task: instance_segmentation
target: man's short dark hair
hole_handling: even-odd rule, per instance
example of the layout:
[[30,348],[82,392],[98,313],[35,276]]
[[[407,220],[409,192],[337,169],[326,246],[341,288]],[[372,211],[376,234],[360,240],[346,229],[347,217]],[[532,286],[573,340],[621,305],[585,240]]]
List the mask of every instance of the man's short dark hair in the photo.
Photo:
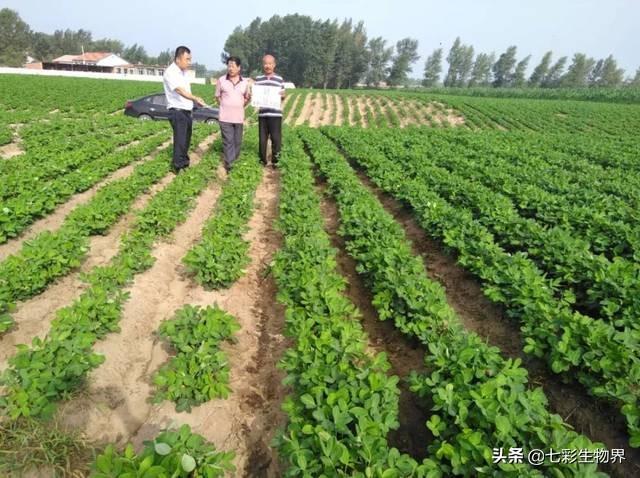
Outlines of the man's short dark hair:
[[229,63],[230,62],[234,62],[237,66],[241,66],[241,60],[239,57],[235,56],[229,56],[226,61],[227,66]]
[[185,46],[178,46],[175,51],[174,60],[176,60],[186,53],[190,54],[191,52],[189,48]]

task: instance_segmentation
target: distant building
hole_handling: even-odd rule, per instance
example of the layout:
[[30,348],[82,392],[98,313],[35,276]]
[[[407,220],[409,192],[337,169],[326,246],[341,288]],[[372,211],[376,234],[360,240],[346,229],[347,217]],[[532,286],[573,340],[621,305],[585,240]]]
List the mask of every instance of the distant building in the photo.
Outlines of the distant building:
[[389,86],[386,81],[379,81],[377,84],[369,85],[367,83],[359,82],[354,85],[355,87],[360,88],[367,88],[371,87],[376,88],[389,88]]
[[[37,62],[31,57],[27,57],[27,63],[22,67],[25,71],[30,69],[30,74],[40,74],[46,76],[63,76],[86,77],[109,79],[148,81],[161,81],[167,65],[159,65],[131,64],[125,59],[114,53],[106,52],[87,52],[80,55],[64,55],[47,62]],[[188,70],[187,74],[191,79],[191,83],[204,84],[204,78],[196,78],[196,70]]]
[[114,67],[122,67],[130,63],[114,53],[104,52],[88,52],[80,55],[63,55],[49,62],[43,62],[43,69],[70,71],[87,71],[105,73],[114,73]]
[[[132,64],[114,53],[106,52],[87,52],[80,55],[63,55],[49,62],[35,63],[31,63],[24,66],[33,69],[106,73],[111,73],[121,75],[156,76],[162,77],[167,66],[157,65]],[[188,75],[195,80],[195,70],[189,70]]]

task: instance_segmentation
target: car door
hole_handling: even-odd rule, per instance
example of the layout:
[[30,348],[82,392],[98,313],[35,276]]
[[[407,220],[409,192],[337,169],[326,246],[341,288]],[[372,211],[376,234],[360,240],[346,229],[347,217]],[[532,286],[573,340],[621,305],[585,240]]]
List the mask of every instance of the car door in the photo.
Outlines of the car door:
[[156,119],[169,119],[169,111],[167,105],[166,96],[163,94],[159,94],[151,97],[151,115]]

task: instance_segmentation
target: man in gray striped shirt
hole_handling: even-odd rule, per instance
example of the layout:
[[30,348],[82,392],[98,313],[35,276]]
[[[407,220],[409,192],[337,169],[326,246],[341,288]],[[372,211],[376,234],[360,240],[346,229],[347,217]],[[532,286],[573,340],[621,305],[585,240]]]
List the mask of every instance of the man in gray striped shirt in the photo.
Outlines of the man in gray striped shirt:
[[[267,142],[270,137],[272,146],[271,150],[272,166],[276,166],[281,147],[282,121],[282,109],[260,108],[258,113],[259,121],[259,151],[262,164],[267,165]],[[257,77],[255,81],[256,85],[270,86],[280,88],[281,102],[285,98],[284,81],[282,77],[274,73],[276,63],[275,59],[272,55],[268,54],[263,57],[263,75]]]

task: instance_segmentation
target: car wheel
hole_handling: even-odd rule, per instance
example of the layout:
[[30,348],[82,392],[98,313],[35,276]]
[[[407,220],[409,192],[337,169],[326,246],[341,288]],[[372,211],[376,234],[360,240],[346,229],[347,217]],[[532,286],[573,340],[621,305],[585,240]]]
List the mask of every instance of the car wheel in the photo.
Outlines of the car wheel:
[[147,121],[152,119],[152,117],[150,115],[146,114],[142,114],[138,116],[138,119],[141,121]]
[[218,122],[215,119],[211,118],[210,118],[206,120],[206,124],[214,124]]

